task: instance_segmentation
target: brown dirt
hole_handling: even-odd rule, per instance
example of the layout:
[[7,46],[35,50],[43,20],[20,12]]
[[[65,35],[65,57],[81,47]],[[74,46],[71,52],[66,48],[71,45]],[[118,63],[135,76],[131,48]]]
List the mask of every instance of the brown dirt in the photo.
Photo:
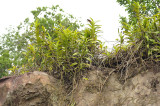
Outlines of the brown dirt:
[[[111,72],[115,69],[106,69],[106,71],[102,71],[94,70],[88,73],[88,74],[86,78],[81,80],[74,93],[74,101],[76,104],[76,106],[158,106],[160,103],[160,68],[157,67],[155,71],[155,67],[153,67],[143,71],[132,77],[127,79],[123,84],[120,79],[119,74],[114,72],[109,76],[107,76],[103,73],[109,72]],[[132,71],[139,71],[133,68],[132,68]],[[84,80],[87,79],[89,80]]]
[[64,88],[60,82],[56,79],[42,72],[38,72],[28,73],[23,75],[11,77],[0,79],[0,106],[3,104],[3,106],[158,106],[160,103],[160,65],[150,64],[145,67],[133,67],[133,66],[128,69],[128,74],[124,74],[128,77],[120,78],[125,76],[120,73],[115,70],[116,69],[108,68],[102,70],[94,69],[85,74],[79,82],[75,84],[71,93],[66,95]]

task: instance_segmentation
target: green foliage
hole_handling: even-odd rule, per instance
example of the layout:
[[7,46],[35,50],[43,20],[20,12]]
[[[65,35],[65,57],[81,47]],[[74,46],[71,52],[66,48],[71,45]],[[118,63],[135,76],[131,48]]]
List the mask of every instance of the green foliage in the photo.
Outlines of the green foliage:
[[[24,57],[24,52],[26,52],[28,45],[28,44],[35,43],[36,41],[34,34],[35,29],[34,25],[36,20],[39,20],[39,24],[37,30],[39,30],[37,34],[41,33],[43,35],[44,32],[47,33],[47,38],[49,34],[52,38],[56,38],[58,36],[55,34],[55,30],[54,27],[60,28],[61,26],[59,25],[63,25],[64,27],[74,31],[79,29],[78,28],[81,26],[82,26],[79,21],[71,15],[70,14],[66,14],[57,4],[56,6],[48,7],[38,7],[37,10],[33,10],[31,13],[33,14],[34,18],[34,19],[31,23],[29,18],[26,18],[24,22],[20,24],[17,28],[12,28],[8,29],[8,33],[3,35],[3,39],[1,43],[2,47],[2,51],[9,51],[9,56],[1,56],[1,57],[3,61],[2,61],[5,66],[2,65],[1,68],[2,72],[6,72],[5,70],[12,67],[12,65],[15,66],[20,67],[24,64],[28,62],[27,61]],[[4,60],[3,60],[4,58],[6,62],[4,64]],[[45,32],[44,30],[45,27]]]
[[[121,17],[122,30],[123,36],[121,33],[120,35],[120,39],[119,41],[121,46],[123,40],[127,41],[128,45],[130,45],[126,47],[132,47],[133,50],[138,51],[139,55],[142,56],[143,59],[150,58],[151,58],[158,61],[160,60],[160,22],[160,12],[158,12],[158,7],[157,9],[156,7],[156,12],[151,14],[143,14],[147,12],[150,13],[150,11],[148,10],[143,10],[143,5],[148,5],[149,1],[146,3],[145,1],[141,1],[137,2],[133,1],[122,2],[118,1],[123,4],[120,5],[125,5],[129,6],[129,2],[131,6],[132,4],[132,10],[129,11],[130,13],[128,21],[127,18]],[[120,47],[117,47],[115,50],[119,51]],[[148,8],[152,9],[150,8],[155,9],[155,8],[151,7]],[[129,7],[126,8],[129,9]],[[133,15],[134,12],[134,17]],[[153,3],[155,3],[154,1]]]
[[[92,63],[94,58],[93,58],[99,50],[98,46],[102,43],[101,42],[97,40],[97,34],[99,30],[100,26],[96,25],[92,18],[91,20],[93,21],[89,24],[89,28],[88,28],[81,32],[76,30],[71,30],[70,28],[66,28],[61,23],[58,27],[54,27],[54,31],[55,32],[50,35],[47,30],[44,26],[40,27],[41,26],[38,19],[34,24],[34,33],[33,35],[35,39],[35,42],[31,43],[28,47],[26,54],[26,57],[28,61],[27,64],[28,68],[32,68],[42,70],[40,71],[45,71],[49,72],[53,74],[58,73],[61,78],[61,79],[70,80],[74,77],[75,77],[80,73],[88,68],[89,68]],[[40,31],[38,31],[42,28],[44,33],[40,33]],[[55,36],[52,36],[53,34],[56,35],[56,39]]]
[[134,8],[135,10],[134,5],[136,2],[140,4],[138,5],[142,8],[140,8],[141,14],[151,15],[152,14],[153,15],[157,13],[158,13],[158,9],[160,6],[159,1],[160,3],[160,0],[117,0],[118,3],[123,6],[126,7],[126,12],[127,10],[129,14],[134,14]]
[[[128,43],[132,43],[136,44],[141,42],[141,47],[140,47],[142,51],[142,55],[147,57],[153,54],[153,53],[158,55],[155,56],[158,56],[160,52],[159,50],[160,44],[160,35],[159,37],[160,31],[160,13],[154,14],[156,15],[146,17],[145,15],[141,14],[140,14],[139,10],[140,12],[139,8],[135,8],[135,11],[133,11],[137,14],[136,18],[137,20],[136,24],[130,24],[122,22],[122,23],[124,26],[122,28],[126,29],[123,32],[125,36],[126,34],[126,38],[128,42]],[[138,7],[139,5],[139,3],[134,3],[135,7]],[[126,27],[127,24],[128,27]]]
[[[156,8],[148,7],[152,10],[156,9],[156,13],[151,13],[151,11],[142,9],[144,4],[146,7],[147,5],[152,2],[148,0],[147,3],[143,0],[117,0],[120,4],[125,6],[129,14],[129,18],[124,17],[120,17],[121,21],[120,22],[122,26],[121,27],[121,32],[119,32],[119,39],[116,39],[119,43],[113,47],[113,51],[112,52],[107,54],[107,57],[105,61],[105,66],[114,67],[118,71],[122,73],[123,73],[124,77],[122,79],[126,80],[126,78],[132,76],[136,75],[137,72],[129,72],[129,68],[133,66],[135,67],[139,67],[141,65],[146,65],[145,62],[147,61],[151,61],[157,63],[160,61],[160,12],[158,8]],[[131,75],[127,75],[128,72]]]
[[18,67],[13,65],[12,67],[7,70],[10,70],[11,72],[11,74],[16,75],[25,74],[23,73],[29,72],[27,68],[26,70],[26,68],[23,64],[21,67]]
[[5,69],[8,69],[11,65],[11,60],[9,58],[9,51],[7,50],[3,50],[1,47],[0,49],[0,55],[1,53],[0,58],[0,78],[4,76],[8,75],[7,70],[3,70]]
[[[160,0],[117,0],[118,3],[123,6],[126,7],[126,11],[128,12],[129,16],[129,24],[134,24],[132,23],[136,24],[137,20],[137,15],[139,14],[147,16],[151,16],[157,14],[159,10],[160,6]],[[136,12],[137,9],[139,13]],[[122,18],[124,18],[123,16]]]
[[[60,27],[60,24],[66,28],[69,28],[71,30],[76,30],[81,26],[82,26],[78,20],[76,18],[69,14],[64,13],[63,9],[61,9],[57,4],[56,6],[48,7],[38,7],[37,10],[34,10],[30,12],[33,14],[35,20],[37,20],[38,18],[40,25],[40,26],[43,26],[47,29],[47,33],[48,33],[53,36],[54,36],[54,28],[52,27]],[[38,30],[43,31],[42,27],[39,28],[41,29]],[[34,24],[33,22],[32,24]]]

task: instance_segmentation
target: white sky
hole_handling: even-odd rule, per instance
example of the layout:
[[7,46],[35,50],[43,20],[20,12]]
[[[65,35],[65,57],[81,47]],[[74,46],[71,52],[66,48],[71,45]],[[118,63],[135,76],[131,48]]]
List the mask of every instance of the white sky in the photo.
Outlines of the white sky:
[[119,21],[119,15],[123,16],[127,16],[127,14],[124,10],[124,8],[120,7],[116,0],[1,0],[0,3],[0,35],[6,32],[5,29],[5,28],[9,27],[9,25],[15,26],[19,25],[19,23],[24,21],[25,18],[30,17],[32,16],[30,11],[34,10],[37,8],[35,7],[43,6],[47,6],[51,7],[53,5],[57,5],[57,4],[66,12],[76,17],[81,17],[83,23],[87,25],[87,21],[86,20],[91,17],[92,18],[95,20],[100,20],[100,22],[98,24],[102,25],[103,36],[102,36],[105,40],[110,41],[115,41],[116,38],[118,38],[118,27],[120,26]]

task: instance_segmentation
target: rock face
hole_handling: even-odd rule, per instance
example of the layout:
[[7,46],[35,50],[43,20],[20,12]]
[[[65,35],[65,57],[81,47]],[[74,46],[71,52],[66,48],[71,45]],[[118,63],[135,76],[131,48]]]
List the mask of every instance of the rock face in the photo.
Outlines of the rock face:
[[83,78],[79,85],[78,84],[77,90],[76,90],[74,95],[75,99],[74,99],[77,106],[159,106],[160,104],[160,73],[146,72],[139,74],[132,78],[131,78],[125,82],[127,83],[122,84],[118,79],[118,75],[115,73],[112,74],[109,78],[104,76],[104,75],[105,74],[100,71],[91,71],[88,75],[88,77],[87,78]]
[[36,71],[34,72],[26,73],[26,74],[18,76],[14,76],[0,79],[0,106],[46,106],[59,105],[58,100],[59,97],[61,92],[60,85],[58,85],[57,80],[43,72]]
[[[120,74],[112,71],[115,69],[108,69],[103,71],[93,70],[91,71],[82,78],[72,91],[74,93],[71,95],[66,95],[65,91],[58,80],[50,76],[45,73],[37,71],[18,76],[8,77],[0,79],[0,106],[71,106],[69,105],[76,106],[159,106],[160,102],[160,68],[155,73],[150,70],[140,73],[134,77],[127,79],[125,83],[122,82],[118,79]],[[112,74],[108,74],[108,72],[114,72]]]

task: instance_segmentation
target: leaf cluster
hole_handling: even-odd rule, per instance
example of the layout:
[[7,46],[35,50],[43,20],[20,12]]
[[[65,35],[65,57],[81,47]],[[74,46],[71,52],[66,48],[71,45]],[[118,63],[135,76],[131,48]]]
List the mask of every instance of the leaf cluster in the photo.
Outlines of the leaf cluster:
[[137,14],[136,19],[137,20],[136,24],[131,24],[124,22],[126,21],[121,21],[122,25],[123,33],[126,37],[127,42],[130,44],[134,45],[134,46],[138,45],[140,46],[139,49],[141,50],[141,54],[144,58],[148,58],[150,56],[155,55],[159,57],[160,49],[159,50],[160,44],[160,12],[159,12],[156,14],[151,16],[147,16],[147,17],[143,14],[140,13],[140,10],[139,3],[137,2],[134,4],[135,6],[134,12]]
[[[160,60],[160,12],[157,13],[153,15],[146,15],[142,13],[145,12],[141,10],[142,7],[139,2],[135,2],[131,5],[133,5],[133,9],[132,12],[135,13],[135,17],[133,18],[137,21],[133,21],[129,20],[132,18],[131,15],[127,21],[127,18],[121,18],[121,22],[122,28],[121,32],[119,35],[120,39],[118,39],[119,42],[120,43],[114,46],[114,50],[109,54],[106,60],[106,64],[105,65],[110,67],[114,67],[117,72],[120,72],[120,79],[124,80],[123,81],[137,74],[137,73],[147,69],[150,66],[146,64],[149,63],[159,64]],[[134,71],[130,70],[134,67],[135,68],[133,69],[138,71]],[[140,67],[141,67],[141,69],[137,69]]]
[[[27,50],[25,53],[27,61],[28,61],[26,65],[30,70],[34,70],[37,69],[41,71],[45,71],[51,73],[49,74],[56,75],[58,79],[59,78],[64,81],[73,81],[71,80],[85,71],[90,68],[91,64],[93,64],[93,62],[95,55],[97,55],[100,50],[98,47],[102,43],[97,39],[97,35],[99,31],[100,26],[96,25],[96,24],[92,18],[91,20],[91,24],[90,22],[89,27],[82,31],[74,30],[69,29],[71,28],[66,28],[61,24],[57,27],[53,27],[54,33],[49,34],[47,29],[43,26],[42,27],[39,21],[40,20],[36,20],[33,27],[34,31],[34,34],[33,34],[35,41],[30,44],[29,45]],[[43,33],[40,32],[41,28],[43,31]]]
[[[137,18],[136,18],[138,14],[137,14],[136,10],[139,9],[139,14],[141,14],[147,16],[151,16],[157,14],[160,8],[160,0],[117,0],[118,3],[126,8],[127,13],[128,11],[129,17],[129,23],[132,24],[130,23],[135,23],[136,25]],[[137,2],[138,4],[138,5],[136,4]]]
[[[24,52],[28,51],[27,50],[28,44],[30,44],[34,42],[36,42],[34,35],[35,31],[34,25],[36,20],[39,20],[39,23],[41,27],[39,27],[39,33],[44,33],[44,28],[43,30],[42,26],[45,27],[45,33],[48,33],[52,38],[56,38],[57,37],[56,33],[54,36],[55,31],[54,27],[60,28],[61,27],[60,24],[66,28],[68,28],[71,30],[78,30],[79,27],[83,25],[76,19],[76,18],[71,15],[66,13],[57,5],[56,6],[48,7],[39,7],[35,10],[31,11],[32,15],[33,15],[34,19],[32,19],[26,18],[23,23],[21,23],[15,28],[12,27],[8,29],[8,33],[2,35],[1,48],[1,56],[3,64],[1,66],[2,73],[6,73],[6,71],[4,71],[13,66],[21,67],[23,64],[27,63],[27,61],[24,57]],[[5,54],[5,51],[9,51],[9,56],[3,55],[4,52]]]
[[9,58],[9,51],[7,50],[2,50],[1,46],[0,49],[0,55],[1,53],[0,58],[0,78],[4,76],[7,76],[8,74],[7,70],[3,70],[3,69],[7,69],[11,67],[11,62]]

